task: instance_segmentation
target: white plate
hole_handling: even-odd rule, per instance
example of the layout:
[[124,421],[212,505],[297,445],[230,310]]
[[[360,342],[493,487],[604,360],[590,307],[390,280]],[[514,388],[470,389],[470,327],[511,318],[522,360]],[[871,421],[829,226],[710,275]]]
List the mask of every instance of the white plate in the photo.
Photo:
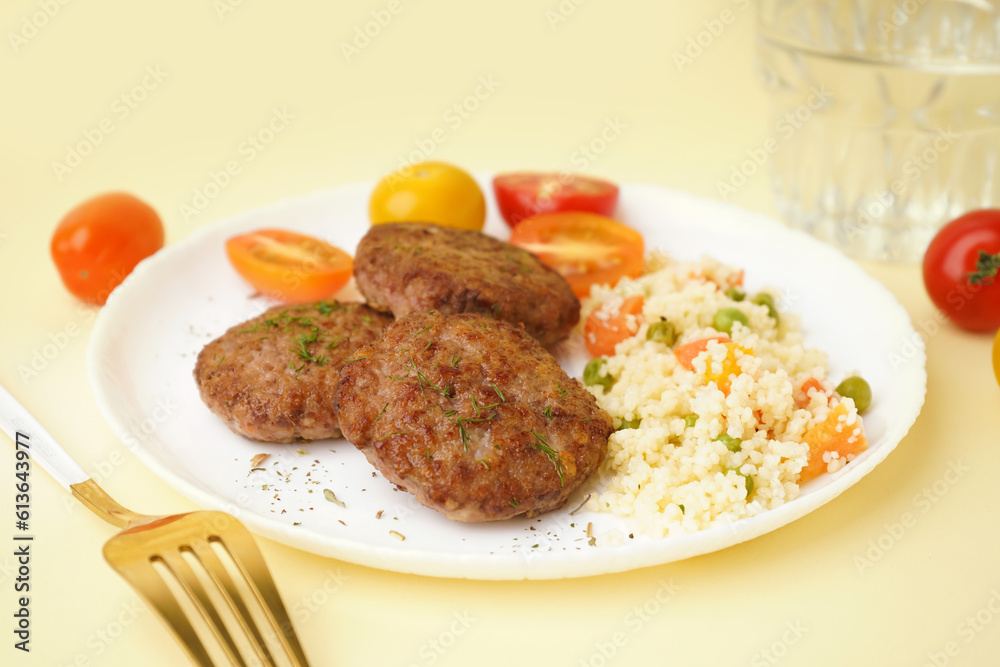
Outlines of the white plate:
[[[143,261],[111,298],[97,320],[88,352],[89,378],[103,416],[117,434],[153,472],[200,506],[232,512],[254,531],[282,543],[323,555],[378,568],[433,576],[484,579],[540,579],[585,576],[661,564],[721,549],[776,529],[832,500],[872,470],[901,441],[922,407],[926,379],[923,343],[912,327],[907,314],[889,292],[838,251],[770,219],[731,206],[648,185],[622,186],[619,216],[644,234],[648,248],[660,248],[681,259],[697,259],[705,253],[746,269],[747,289],[769,286],[783,289],[788,310],[800,313],[807,345],[828,351],[833,379],[857,368],[872,385],[875,399],[864,421],[871,447],[843,470],[805,485],[800,498],[758,516],[689,535],[653,540],[637,536],[616,547],[589,546],[585,531],[590,522],[595,534],[614,528],[629,532],[622,519],[583,510],[571,515],[582,499],[574,495],[564,509],[535,518],[476,525],[454,523],[393,488],[346,439],[295,445],[257,444],[232,434],[200,401],[192,372],[198,350],[229,327],[268,307],[233,271],[224,254],[224,240],[233,234],[263,227],[289,228],[322,237],[343,248],[352,250],[368,227],[366,207],[371,182],[321,192],[254,210],[207,228]],[[487,231],[506,238],[506,229],[490,199]],[[579,376],[583,357],[571,356],[562,360],[569,373]],[[253,455],[270,452],[263,471],[250,472]],[[324,500],[323,489],[331,489],[346,507]]]

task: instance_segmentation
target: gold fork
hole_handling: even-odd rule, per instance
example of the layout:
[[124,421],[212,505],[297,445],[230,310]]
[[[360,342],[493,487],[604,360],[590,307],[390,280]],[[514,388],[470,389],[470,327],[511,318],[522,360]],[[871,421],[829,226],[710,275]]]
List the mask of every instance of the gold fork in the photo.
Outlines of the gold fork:
[[25,409],[4,388],[0,386],[0,427],[14,441],[16,450],[23,451],[100,518],[124,530],[106,542],[103,551],[106,560],[141,594],[172,630],[195,664],[205,667],[224,665],[275,667],[280,665],[309,666],[269,571],[248,530],[234,516],[214,510],[167,516],[149,516],[135,513],[120,505],[92,480]]

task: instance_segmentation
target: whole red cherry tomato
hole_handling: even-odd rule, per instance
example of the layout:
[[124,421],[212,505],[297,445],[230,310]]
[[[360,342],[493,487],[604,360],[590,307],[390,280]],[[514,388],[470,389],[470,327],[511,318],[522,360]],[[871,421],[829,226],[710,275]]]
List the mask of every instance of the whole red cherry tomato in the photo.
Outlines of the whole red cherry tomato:
[[1000,209],[985,209],[964,214],[944,226],[930,243],[923,259],[923,275],[925,286],[932,300],[956,325],[971,331],[993,331],[1000,327],[1000,268]]

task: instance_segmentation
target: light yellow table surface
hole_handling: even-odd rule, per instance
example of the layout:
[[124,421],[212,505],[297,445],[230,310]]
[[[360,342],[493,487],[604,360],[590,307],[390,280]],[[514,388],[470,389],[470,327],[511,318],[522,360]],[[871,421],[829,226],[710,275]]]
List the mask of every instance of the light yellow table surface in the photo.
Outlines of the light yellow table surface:
[[[445,132],[433,155],[477,171],[578,168],[574,154],[612,121],[624,129],[586,169],[620,181],[646,181],[717,198],[717,183],[767,136],[767,103],[753,70],[753,18],[747,3],[628,0],[469,2],[454,0],[277,3],[260,0],[181,0],[170,2],[7,0],[0,11],[0,285],[0,380],[122,503],[144,512],[192,510],[195,506],[148,471],[115,437],[99,415],[85,375],[85,353],[94,315],[64,291],[47,253],[51,231],[68,208],[98,192],[124,188],[148,200],[163,214],[169,244],[234,212],[337,184],[377,177],[395,167],[438,127]],[[929,385],[926,406],[911,432],[881,466],[835,501],[778,531],[723,551],[670,565],[578,580],[494,583],[407,576],[321,558],[259,539],[314,666],[409,665],[1000,665],[1000,482],[1000,394],[989,366],[990,337],[968,335],[949,325],[937,327],[916,266],[863,265],[904,304],[927,341]],[[13,446],[0,453],[0,664],[33,667],[182,665],[185,657],[153,614],[102,560],[101,547],[115,531],[75,503],[37,466],[32,477],[31,653],[14,651]],[[181,208],[239,149],[246,137],[264,127],[277,109],[295,117],[199,215],[184,217]],[[734,20],[681,72],[673,57],[726,8]],[[70,172],[58,174],[53,164],[108,117],[114,130]],[[747,208],[774,214],[766,176],[758,172],[731,200]],[[365,48],[347,58],[341,45],[389,6],[398,11]],[[446,112],[476,90],[482,80],[494,82],[477,109],[459,124]],[[50,343],[74,325],[80,330],[30,378],[21,373]],[[160,72],[125,117],[120,97],[142,84],[149,71]],[[666,604],[656,598],[666,584],[677,589]],[[953,485],[945,482],[953,465],[965,470]],[[902,531],[895,526],[909,512],[916,519]]]

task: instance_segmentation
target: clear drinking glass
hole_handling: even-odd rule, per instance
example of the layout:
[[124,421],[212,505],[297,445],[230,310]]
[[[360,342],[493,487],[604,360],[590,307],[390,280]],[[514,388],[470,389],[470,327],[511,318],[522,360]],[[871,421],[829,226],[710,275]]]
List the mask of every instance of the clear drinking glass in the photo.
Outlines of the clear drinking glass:
[[1000,0],[759,0],[759,63],[773,102],[771,133],[765,147],[777,205],[786,221],[836,245],[855,258],[919,262],[929,241],[942,224],[968,210],[1000,205]]

